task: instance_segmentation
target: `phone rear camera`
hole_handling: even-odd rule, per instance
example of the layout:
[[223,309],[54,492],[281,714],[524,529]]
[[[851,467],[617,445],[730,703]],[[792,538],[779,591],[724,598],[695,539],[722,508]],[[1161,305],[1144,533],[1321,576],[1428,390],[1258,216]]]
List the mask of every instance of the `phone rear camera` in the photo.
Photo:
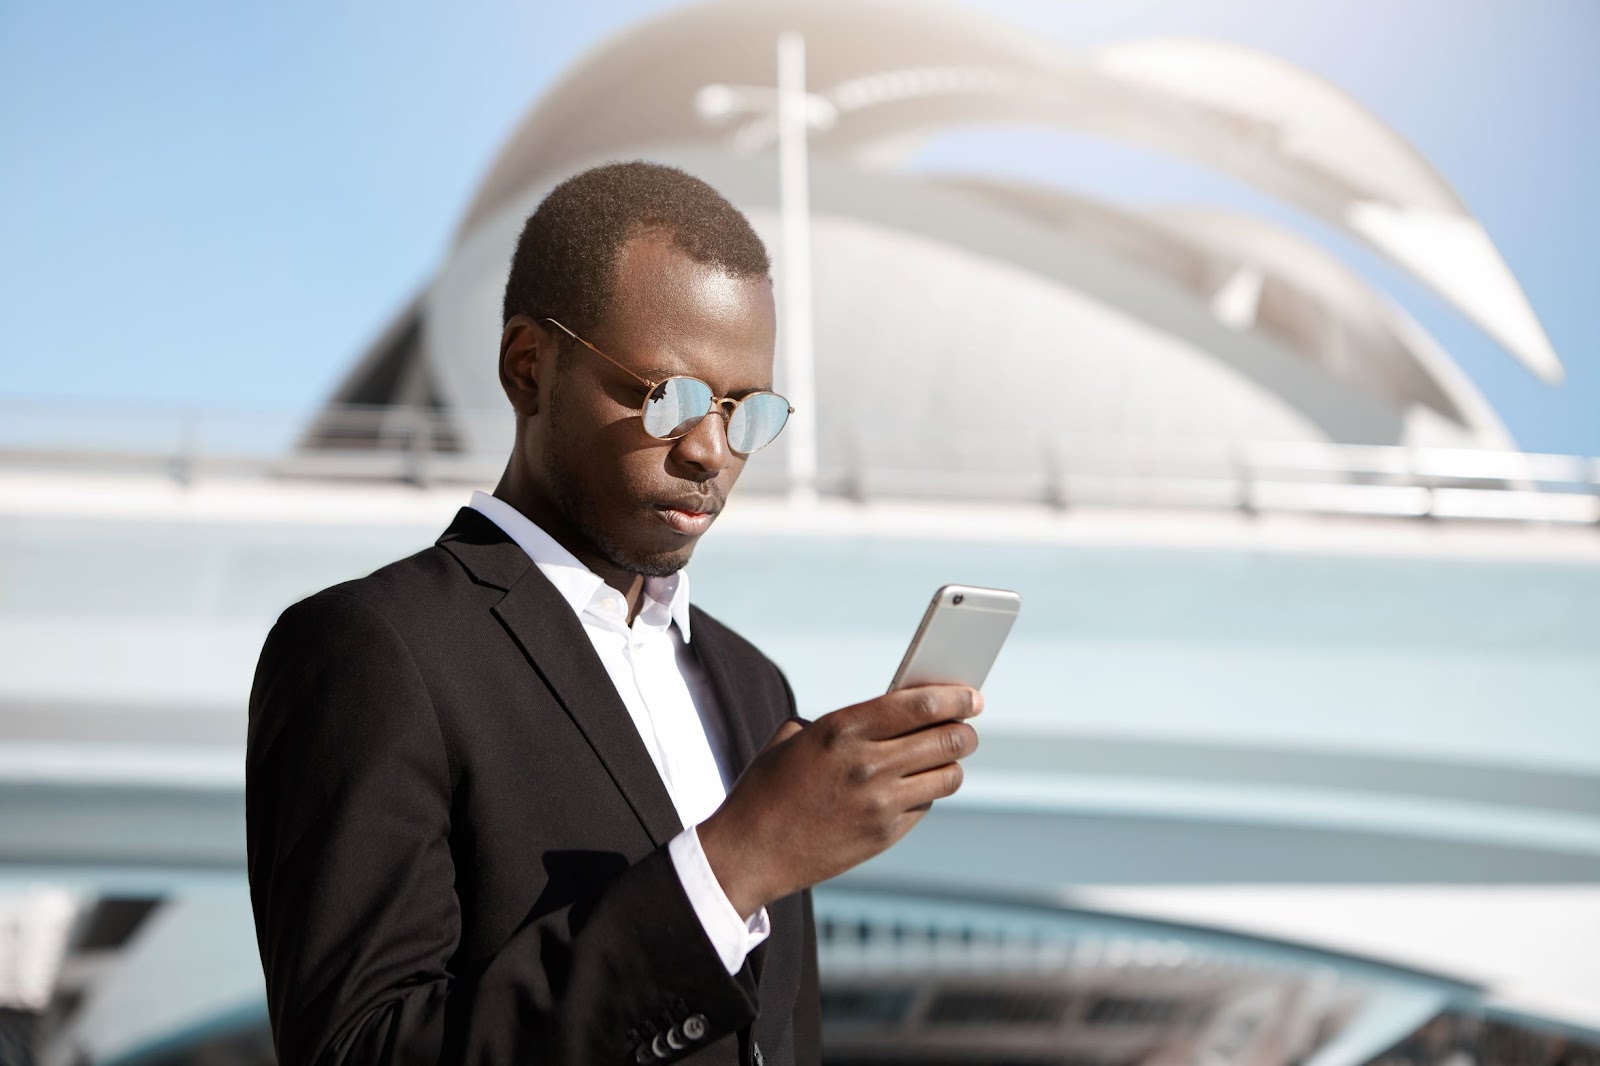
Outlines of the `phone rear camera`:
[[958,593],[952,595],[951,602],[954,605],[960,605],[964,600],[964,594]]

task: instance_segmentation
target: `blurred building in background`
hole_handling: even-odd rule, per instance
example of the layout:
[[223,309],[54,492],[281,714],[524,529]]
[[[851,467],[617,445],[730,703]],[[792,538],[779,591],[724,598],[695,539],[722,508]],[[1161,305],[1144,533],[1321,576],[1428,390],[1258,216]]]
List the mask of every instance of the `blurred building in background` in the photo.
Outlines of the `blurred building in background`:
[[957,124],[1036,122],[1128,142],[1252,185],[1390,259],[1480,327],[1535,376],[1558,383],[1562,365],[1490,236],[1415,148],[1336,88],[1275,58],[1215,42],[1164,38],[1079,55],[1021,36],[975,12],[873,3],[699,4],[630,29],[578,62],[531,110],[487,174],[445,262],[309,421],[17,412],[4,433],[0,478],[0,1050],[54,1064],[268,1063],[271,1055],[243,870],[242,751],[249,680],[265,630],[292,600],[430,544],[473,489],[495,483],[513,434],[495,370],[503,279],[521,222],[554,183],[591,163],[648,156],[704,176],[747,212],[774,251],[783,330],[778,387],[801,401],[794,428],[758,459],[695,561],[696,597],[779,660],[810,713],[882,690],[933,587],[951,580],[1019,589],[1027,606],[988,686],[989,707],[964,789],[892,851],[818,892],[828,1061],[1055,1064],[1600,1062],[1600,461],[1518,452],[1487,399],[1406,311],[1318,242],[1261,218],[1200,208],[1140,210],[986,174],[913,176],[896,165],[920,139]]

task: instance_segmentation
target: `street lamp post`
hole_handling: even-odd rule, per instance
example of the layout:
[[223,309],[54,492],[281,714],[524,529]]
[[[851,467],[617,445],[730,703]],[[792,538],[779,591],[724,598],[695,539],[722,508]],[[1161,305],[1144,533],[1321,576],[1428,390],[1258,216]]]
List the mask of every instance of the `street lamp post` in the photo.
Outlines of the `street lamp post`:
[[720,121],[739,115],[755,115],[775,126],[779,169],[780,244],[779,255],[784,313],[785,389],[795,409],[786,433],[787,475],[791,503],[810,505],[817,500],[818,450],[813,321],[808,145],[808,129],[831,127],[837,113],[830,100],[807,92],[805,42],[800,33],[786,30],[777,40],[777,84],[774,88],[718,85],[703,86],[695,97],[696,110],[705,120]]
[[817,497],[817,424],[813,327],[808,146],[808,110],[804,37],[791,30],[780,35],[777,44],[778,104],[778,147],[785,317],[784,322],[786,381],[797,414],[787,451],[790,498],[796,504],[814,504]]

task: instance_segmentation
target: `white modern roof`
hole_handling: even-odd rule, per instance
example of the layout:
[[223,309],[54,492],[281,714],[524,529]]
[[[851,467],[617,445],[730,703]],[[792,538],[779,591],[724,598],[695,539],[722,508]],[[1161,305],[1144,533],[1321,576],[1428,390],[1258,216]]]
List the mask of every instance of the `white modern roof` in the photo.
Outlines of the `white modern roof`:
[[[1319,360],[1263,322],[1241,329],[1216,314],[1211,295],[1175,286],[1167,269],[1150,269],[1091,232],[1060,222],[1042,225],[1036,213],[966,188],[867,171],[836,161],[817,161],[812,174],[817,426],[824,487],[872,494],[890,483],[913,495],[962,474],[989,479],[988,495],[1036,497],[1048,470],[1077,464],[1072,455],[1086,442],[1199,440],[1216,453],[1239,440],[1412,444],[1414,393]],[[537,183],[489,217],[457,246],[418,305],[422,353],[449,409],[475,413],[507,409],[495,366],[504,275],[524,218],[548,189]],[[705,177],[741,206],[772,244],[779,229],[770,161],[705,150],[662,150],[651,155]],[[1450,445],[1504,447],[1506,438],[1493,419],[1471,419],[1484,405],[1468,403],[1439,416]],[[499,420],[462,421],[461,431],[478,453],[505,454],[513,427],[509,414]],[[783,436],[750,470],[753,480],[779,473],[789,438]],[[1365,340],[1353,325],[1344,331],[1355,345]],[[777,384],[787,383],[781,350]]]
[[[1407,141],[1334,87],[1275,58],[1204,40],[1134,42],[1083,55],[1020,35],[981,15],[932,4],[713,2],[672,12],[619,34],[577,63],[535,104],[490,169],[439,272],[336,391],[334,403],[440,403],[466,452],[503,455],[513,430],[494,366],[505,272],[524,219],[557,181],[597,161],[643,156],[678,165],[710,181],[748,214],[771,248],[781,247],[771,114],[739,111],[729,87],[771,87],[775,36],[791,28],[804,33],[814,112],[811,179],[816,407],[796,417],[816,419],[822,491],[862,496],[948,494],[957,483],[980,485],[985,497],[1040,499],[1052,481],[1100,463],[1105,452],[1157,451],[1220,470],[1254,442],[1509,448],[1512,442],[1487,400],[1426,330],[1330,252],[1267,220],[1213,210],[1120,208],[1062,188],[1005,184],[983,174],[908,176],[893,164],[922,139],[965,124],[1036,122],[1140,144],[1221,171],[1332,223],[1395,259],[1548,379],[1561,372],[1517,283],[1460,199]],[[789,438],[780,438],[747,475],[751,485],[779,488]],[[703,117],[708,92],[727,112],[719,124]]]
[[770,146],[776,135],[771,117],[757,115],[730,127],[706,123],[694,110],[695,97],[706,85],[771,86],[774,41],[779,31],[796,30],[805,35],[809,85],[834,121],[812,134],[815,153],[878,167],[900,158],[924,138],[962,124],[1031,122],[1110,137],[1199,163],[1279,197],[1364,241],[1431,287],[1545,381],[1560,381],[1563,370],[1521,288],[1487,233],[1443,177],[1403,137],[1342,90],[1293,64],[1238,45],[1192,38],[1131,41],[1084,55],[1023,34],[983,14],[940,4],[892,0],[746,3],[718,0],[667,13],[617,35],[584,57],[534,106],[502,150],[464,218],[463,236],[528,185],[595,159],[634,155],[656,147],[723,147],[748,152]]
[[1409,406],[1415,418],[1423,413],[1470,430],[1472,438],[1480,444],[1511,448],[1511,440],[1488,401],[1435,340],[1400,306],[1370,286],[1336,256],[1311,241],[1273,222],[1236,211],[1195,207],[1168,207],[1141,211],[1097,201],[1058,189],[976,178],[943,181],[994,198],[1047,223],[1136,262],[1209,303],[1218,320],[1238,330],[1261,329],[1279,343],[1337,376]]

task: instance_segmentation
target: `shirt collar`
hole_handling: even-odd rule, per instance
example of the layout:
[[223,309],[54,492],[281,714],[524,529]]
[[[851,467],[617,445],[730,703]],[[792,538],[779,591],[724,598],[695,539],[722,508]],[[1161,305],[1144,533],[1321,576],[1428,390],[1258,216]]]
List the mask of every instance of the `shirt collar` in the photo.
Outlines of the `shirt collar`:
[[[504,500],[483,491],[473,491],[469,506],[492,521],[519,546],[580,618],[597,600],[610,592],[609,586],[546,532]],[[666,577],[651,577],[645,579],[644,596],[665,606],[671,623],[676,624],[685,643],[690,642],[689,577],[685,570]]]

